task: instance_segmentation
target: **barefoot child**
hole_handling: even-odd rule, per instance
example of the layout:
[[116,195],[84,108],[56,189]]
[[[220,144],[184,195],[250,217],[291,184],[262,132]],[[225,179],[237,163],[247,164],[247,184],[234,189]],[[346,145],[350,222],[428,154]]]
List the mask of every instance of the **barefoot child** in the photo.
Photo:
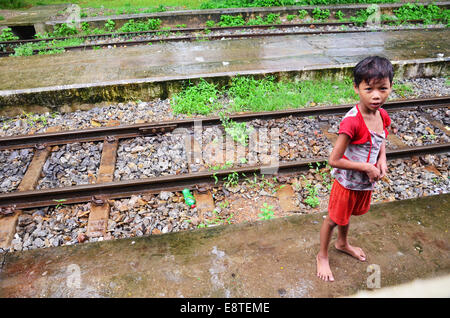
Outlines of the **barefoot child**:
[[338,138],[329,158],[329,164],[334,168],[333,173],[335,180],[331,190],[327,216],[322,225],[320,232],[320,250],[317,256],[317,276],[326,281],[334,281],[328,258],[328,248],[334,227],[338,226],[338,237],[334,247],[362,261],[366,261],[366,256],[361,248],[350,245],[347,239],[347,235],[349,228],[349,220],[351,215],[361,215],[368,212],[374,183],[382,178],[386,173],[387,168],[385,148],[385,139],[388,133],[387,128],[391,121],[386,111],[381,107],[387,99],[392,89],[393,71],[392,65],[386,58],[371,56],[359,62],[354,69],[354,90],[359,96],[360,102],[348,112],[340,123]]

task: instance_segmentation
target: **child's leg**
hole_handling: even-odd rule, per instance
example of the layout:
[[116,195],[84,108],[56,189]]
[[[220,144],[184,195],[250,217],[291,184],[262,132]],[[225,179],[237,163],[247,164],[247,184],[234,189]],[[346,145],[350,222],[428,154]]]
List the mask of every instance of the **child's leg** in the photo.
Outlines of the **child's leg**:
[[317,276],[326,281],[335,281],[331,271],[329,264],[328,255],[328,248],[331,238],[332,233],[334,228],[337,224],[332,221],[328,215],[322,225],[320,232],[320,250],[316,258],[317,264]]
[[360,260],[361,261],[365,261],[366,257],[362,249],[358,247],[351,246],[348,242],[348,236],[349,224],[343,226],[339,225],[338,226],[338,236],[337,240],[335,244],[336,249],[337,249],[350,255]]

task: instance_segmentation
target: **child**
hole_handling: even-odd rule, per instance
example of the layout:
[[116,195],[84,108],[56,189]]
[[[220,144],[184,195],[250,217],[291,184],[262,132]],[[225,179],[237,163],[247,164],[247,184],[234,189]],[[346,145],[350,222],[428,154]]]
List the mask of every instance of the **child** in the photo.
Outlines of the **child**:
[[359,96],[360,102],[348,112],[340,123],[338,138],[329,158],[329,163],[333,168],[333,174],[335,178],[331,191],[328,210],[329,214],[323,222],[320,232],[320,250],[316,258],[317,262],[317,276],[326,281],[334,281],[328,258],[328,247],[334,227],[338,225],[338,236],[335,246],[338,250],[346,253],[362,261],[366,261],[366,256],[361,248],[352,246],[347,242],[350,215],[364,215],[369,209],[374,182],[385,176],[387,169],[385,146],[385,139],[388,133],[387,128],[391,121],[386,111],[381,107],[387,99],[392,89],[393,67],[388,59],[376,56],[370,56],[359,62],[354,69],[354,90]]

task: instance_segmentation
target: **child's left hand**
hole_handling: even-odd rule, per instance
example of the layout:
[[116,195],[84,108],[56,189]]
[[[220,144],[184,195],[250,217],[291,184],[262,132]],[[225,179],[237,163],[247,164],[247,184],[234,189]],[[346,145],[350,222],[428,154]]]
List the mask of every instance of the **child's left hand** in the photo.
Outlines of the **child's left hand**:
[[380,175],[378,180],[382,179],[386,174],[387,172],[387,164],[385,160],[379,160],[377,163],[377,167],[378,167],[380,171]]

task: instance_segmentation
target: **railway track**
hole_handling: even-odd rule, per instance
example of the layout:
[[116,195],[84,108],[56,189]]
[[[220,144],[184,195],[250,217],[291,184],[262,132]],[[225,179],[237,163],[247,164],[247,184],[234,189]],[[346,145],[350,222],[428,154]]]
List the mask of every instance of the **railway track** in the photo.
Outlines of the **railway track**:
[[[0,194],[0,203],[3,213],[8,213],[12,211],[12,207],[19,209],[56,205],[62,200],[66,203],[88,202],[96,198],[102,203],[107,198],[128,197],[132,195],[147,192],[154,193],[162,191],[190,188],[194,185],[209,184],[213,183],[216,177],[221,179],[233,172],[247,174],[260,173],[268,165],[245,165],[241,167],[206,171],[177,175],[173,175],[124,181],[114,181],[114,172],[119,142],[121,140],[173,132],[177,129],[187,129],[187,136],[192,136],[195,125],[201,122],[204,127],[221,125],[221,120],[218,116],[201,119],[170,121],[151,124],[142,124],[126,126],[106,127],[92,129],[7,137],[0,138],[0,150],[31,148],[35,149],[34,157],[17,191],[9,193]],[[35,190],[35,186],[40,176],[42,168],[51,151],[52,147],[72,143],[85,143],[88,142],[103,142],[102,158],[98,173],[97,182],[93,184],[59,188]],[[314,107],[281,111],[231,115],[230,119],[236,122],[247,122],[253,120],[270,120],[291,117],[301,117],[316,116],[320,124],[321,117],[345,114],[352,105],[340,105],[325,107]],[[450,106],[449,96],[429,99],[409,100],[385,103],[384,108],[390,112],[413,111],[423,111],[429,108],[445,108]],[[450,149],[450,143],[445,143],[408,147],[404,145],[397,149],[388,149],[387,157],[391,159],[431,153],[448,153]],[[306,169],[314,163],[326,163],[327,157],[314,157],[308,159],[277,163],[279,174],[287,174]],[[328,139],[333,142],[333,134],[326,133],[327,127],[322,128]],[[193,153],[186,153],[187,158],[191,158]],[[191,152],[199,150],[189,146]],[[446,133],[445,128],[441,127]]]
[[[156,30],[135,32],[115,33],[69,37],[8,41],[0,42],[0,57],[8,56],[14,53],[14,48],[31,43],[46,43],[50,44],[54,41],[62,41],[70,39],[77,39],[85,41],[102,41],[114,39],[119,39],[103,43],[97,43],[69,46],[57,47],[66,51],[71,51],[90,50],[107,47],[118,47],[144,45],[151,43],[158,43],[186,41],[194,41],[240,38],[294,35],[340,33],[353,33],[368,32],[368,30],[363,28],[356,30],[322,30],[323,27],[328,27],[355,26],[354,22],[325,22],[317,23],[313,23],[256,25],[244,26],[200,28],[180,28],[169,30]],[[290,31],[276,32],[270,31],[254,33],[220,33],[226,31],[230,31],[235,32],[253,30],[282,30],[292,28],[309,28],[309,31]],[[40,52],[50,51],[56,48],[33,49],[33,54],[37,54]],[[396,31],[422,29],[421,27],[405,29],[400,28],[392,30]],[[421,20],[409,20],[405,22],[414,24],[424,22]],[[145,39],[135,40],[129,40],[135,37],[146,37]],[[392,21],[382,21],[382,24],[387,24]],[[369,31],[383,31],[375,29]],[[211,32],[216,34],[207,34]]]
[[[82,212],[90,218],[83,223],[86,227],[84,234],[72,234],[71,242],[82,242],[88,238],[102,238],[114,232],[116,238],[119,232],[111,230],[111,226],[123,217],[112,204],[116,200],[138,196],[180,191],[185,188],[195,190],[195,195],[207,197],[212,201],[212,188],[219,186],[225,188],[226,180],[232,175],[264,178],[264,174],[276,174],[279,178],[294,176],[304,172],[311,171],[311,167],[320,165],[325,166],[328,157],[322,154],[307,158],[277,161],[275,165],[268,163],[229,166],[188,173],[120,181],[114,180],[114,175],[120,140],[131,140],[151,135],[158,136],[175,133],[176,129],[185,130],[186,153],[186,157],[190,162],[203,149],[195,145],[195,128],[200,122],[206,127],[219,127],[222,121],[217,116],[201,119],[170,121],[151,124],[96,128],[92,129],[0,138],[0,151],[35,148],[33,158],[16,191],[0,194],[0,249],[8,248],[16,232],[16,225],[19,219],[21,226],[32,216],[23,210],[53,206],[56,210],[60,204],[66,205],[89,202],[90,210]],[[36,185],[46,161],[54,148],[65,144],[98,142],[103,144],[101,158],[95,183],[72,186],[36,190]],[[230,115],[231,119],[237,122],[269,123],[268,127],[277,121],[282,127],[289,119],[298,118],[300,123],[306,119],[317,122],[329,145],[334,142],[336,135],[328,132],[334,117],[345,114],[352,105],[325,106],[283,111]],[[447,96],[438,98],[407,100],[386,103],[384,107],[393,116],[407,112],[418,112],[432,121],[433,119],[427,111],[438,111],[449,108],[450,100]],[[433,154],[449,154],[450,142],[444,142],[412,147],[399,143],[397,149],[387,148],[387,158],[394,166],[396,161]],[[165,225],[154,225],[146,229],[145,233],[158,233],[171,230],[170,222]],[[450,135],[444,126],[434,122],[446,135]],[[60,238],[51,240],[57,244],[63,244]],[[54,217],[63,217],[55,212]],[[34,244],[41,245],[37,238]],[[25,219],[18,218],[25,213]],[[111,217],[115,220],[111,225]]]

